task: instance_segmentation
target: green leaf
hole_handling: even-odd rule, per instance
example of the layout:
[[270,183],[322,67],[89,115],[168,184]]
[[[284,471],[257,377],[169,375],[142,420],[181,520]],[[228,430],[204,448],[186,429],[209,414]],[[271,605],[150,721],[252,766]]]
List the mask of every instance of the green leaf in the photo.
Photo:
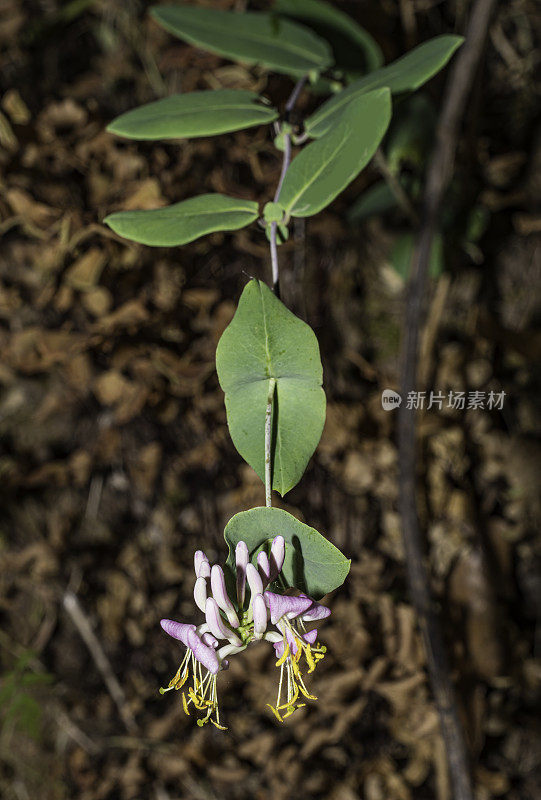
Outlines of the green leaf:
[[329,99],[312,115],[305,122],[305,131],[314,138],[318,138],[325,134],[336,124],[338,116],[350,102],[365,93],[384,86],[389,87],[393,95],[418,89],[446,65],[452,55],[463,41],[463,37],[452,35],[442,35],[425,42],[394,62],[365,76],[349,85],[346,89]]
[[152,246],[174,246],[186,244],[206,234],[217,231],[235,230],[247,226],[258,217],[258,203],[251,201],[234,198],[219,194],[205,194],[182,201],[167,207],[150,210],[140,210],[114,213],[105,218],[104,222],[116,233],[133,241]]
[[273,433],[272,442],[273,488],[283,495],[299,481],[320,439],[325,418],[325,396],[322,386],[322,369],[317,340],[311,328],[285,307],[262,281],[252,280],[245,286],[235,316],[218,343],[216,358],[218,377],[225,396],[228,425],[233,442],[240,454],[264,481],[265,463],[265,418],[270,378],[276,379],[273,409]]
[[372,216],[382,214],[396,207],[397,203],[396,199],[391,189],[385,181],[381,180],[362,193],[348,211],[347,218],[350,223],[358,223]]
[[393,118],[386,140],[386,155],[389,169],[397,175],[404,163],[421,171],[431,150],[437,118],[436,108],[430,99],[423,93],[419,93],[408,98],[405,102],[400,104]]
[[252,558],[277,535],[282,535],[286,543],[286,553],[282,573],[287,585],[305,592],[314,599],[318,600],[341,585],[347,577],[351,562],[330,542],[316,530],[301,522],[282,509],[259,507],[236,514],[225,527],[224,535],[229,547],[228,565],[234,570],[236,544],[241,540],[246,542]]
[[[415,244],[415,236],[411,233],[403,233],[396,241],[391,253],[391,265],[400,276],[406,281],[409,277]],[[443,247],[443,238],[441,233],[437,233],[434,238],[431,248],[429,271],[430,276],[435,279],[441,275],[445,267]]]
[[276,222],[281,222],[283,218],[284,214],[284,210],[280,203],[269,202],[264,205],[263,214],[264,220],[269,223]]
[[389,89],[385,88],[364,95],[348,105],[333,130],[320,139],[306,146],[294,160],[287,171],[279,198],[280,203],[292,217],[307,217],[315,214],[325,207],[352,181],[371,159],[386,131],[391,117],[391,102]]
[[269,123],[279,116],[277,111],[272,107],[259,102],[260,98],[256,93],[249,91],[224,89],[213,91],[199,91],[174,95],[139,107],[121,115],[109,124],[106,130],[117,135],[133,139],[150,140],[210,136]]
[[187,6],[155,6],[150,13],[161,26],[181,39],[194,45],[229,58],[251,64],[257,63],[279,72],[298,76],[302,76],[313,70],[323,70],[332,64],[332,55],[327,43],[303,26],[267,13],[251,12],[238,13],[210,8]]
[[380,67],[383,62],[382,51],[370,34],[361,27],[348,15],[328,3],[321,0],[275,0],[274,9],[279,13],[297,20],[301,20],[331,44],[335,58],[336,65],[344,69],[355,69],[362,72],[369,72]]

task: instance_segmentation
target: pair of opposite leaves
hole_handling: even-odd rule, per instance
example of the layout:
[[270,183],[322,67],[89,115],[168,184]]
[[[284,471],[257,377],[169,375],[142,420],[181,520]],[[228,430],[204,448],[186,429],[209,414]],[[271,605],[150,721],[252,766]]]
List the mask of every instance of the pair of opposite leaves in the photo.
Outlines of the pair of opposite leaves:
[[[221,387],[224,391],[228,424],[232,439],[238,451],[264,482],[265,478],[265,418],[271,381],[275,382],[272,410],[271,462],[273,488],[283,495],[299,481],[320,439],[325,419],[326,400],[322,385],[322,368],[317,340],[311,328],[285,307],[263,281],[251,280],[242,293],[234,318],[221,337],[216,352],[216,366]],[[286,540],[286,557],[282,573],[288,586],[294,586],[317,599],[341,585],[348,574],[350,563],[336,547],[313,528],[300,522],[283,509],[258,507],[235,515],[227,525],[224,534],[230,550],[228,564],[234,574],[235,545],[244,540],[253,556],[279,533]]]
[[[329,204],[366,165],[379,145],[389,125],[391,113],[390,94],[416,90],[446,63],[462,40],[456,36],[440,36],[423,44],[388,66],[373,71],[331,98],[305,121],[305,132],[313,139],[322,139],[309,145],[295,158],[286,175],[279,200],[284,216],[306,217],[317,213]],[[191,43],[233,58],[264,64],[278,70],[296,74],[290,59],[310,57],[313,62],[296,64],[300,75],[312,68],[328,66],[324,40],[302,26],[258,12],[240,14],[187,6],[154,8],[153,17],[168,30]],[[278,112],[252,92],[237,90],[217,90],[176,95],[141,107],[120,116],[107,128],[113,133],[135,139],[161,139],[212,135],[274,121]],[[255,202],[213,194],[195,197],[161,209],[114,213],[105,220],[116,233],[138,242],[156,246],[172,246],[184,244],[213,231],[236,230],[256,220],[260,212]],[[278,10],[285,14],[289,5],[293,16],[311,15],[343,29],[347,26],[359,46],[368,35],[351,20],[324,3],[314,0],[303,0],[296,4],[289,3]],[[372,66],[380,65],[373,52],[367,60]]]

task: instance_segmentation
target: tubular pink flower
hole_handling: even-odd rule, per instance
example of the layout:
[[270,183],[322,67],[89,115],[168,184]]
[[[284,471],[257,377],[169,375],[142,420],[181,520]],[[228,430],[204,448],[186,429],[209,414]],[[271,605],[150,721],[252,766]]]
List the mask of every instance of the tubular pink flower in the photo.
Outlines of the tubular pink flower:
[[271,624],[275,624],[286,614],[294,617],[300,615],[312,605],[312,599],[305,597],[300,597],[281,595],[269,591],[265,591],[264,596],[266,604],[270,611]]
[[300,616],[303,621],[310,622],[320,620],[328,617],[331,613],[330,609],[318,603],[314,602],[313,606],[308,609],[309,610]]
[[263,636],[264,640],[268,641],[274,644],[283,640],[283,635],[277,631],[273,630],[269,630]]
[[283,641],[284,640],[282,640],[278,642],[273,644],[274,650],[275,650],[276,658],[279,659],[284,655],[285,649],[285,645]]
[[266,630],[267,624],[267,608],[262,594],[256,594],[252,599],[254,630],[254,637],[257,639],[261,639]]
[[202,550],[197,550],[194,554],[194,566],[196,578],[200,577],[200,573],[201,565],[204,563],[208,564],[209,562],[207,557]]
[[326,618],[331,615],[330,609],[321,604],[311,600],[305,593],[302,593],[298,596],[305,598],[310,599],[312,604],[301,616],[302,621],[311,622],[320,620]]
[[217,654],[221,664],[223,667],[223,664],[228,664],[228,661],[223,661],[226,657],[243,651],[247,647],[244,645],[239,647],[231,644],[228,644],[223,646],[218,650]]
[[246,572],[246,567],[249,561],[249,553],[247,545],[244,541],[238,541],[235,552],[236,564],[237,597],[240,609],[243,607],[245,594]]
[[269,560],[267,555],[264,551],[260,551],[257,557],[258,569],[264,587],[266,587],[270,580],[270,565]]
[[213,597],[208,597],[205,611],[207,624],[211,633],[219,639],[225,639],[237,646],[241,646],[243,641],[230,629],[226,626],[220,615],[218,605],[216,601]]
[[236,628],[239,628],[239,620],[233,605],[227,594],[225,582],[225,577],[222,568],[218,565],[214,565],[211,570],[211,588],[213,597],[221,610],[226,614],[229,624]]
[[[205,620],[199,627],[162,618],[161,625],[165,632],[185,644],[186,651],[178,669],[166,688],[160,688],[160,693],[182,689],[182,703],[185,713],[189,715],[191,705],[200,715],[197,724],[202,725],[209,721],[219,729],[226,730],[220,721],[217,691],[217,674],[229,667],[229,657],[238,654],[257,641],[264,640],[273,645],[277,659],[276,666],[280,671],[277,698],[274,706],[267,704],[280,722],[305,704],[304,699],[315,699],[304,682],[303,673],[312,673],[324,656],[327,648],[318,642],[318,632],[305,623],[328,617],[331,611],[303,593],[283,595],[263,589],[280,573],[284,563],[285,545],[283,537],[277,535],[272,542],[269,557],[263,550],[258,554],[257,566],[250,562],[250,555],[246,542],[240,541],[235,548],[236,588],[240,611],[238,615],[228,594],[223,570],[218,564],[211,567],[204,551],[197,551],[194,558],[196,577],[194,588],[194,602],[205,613]],[[250,588],[250,604],[245,604],[246,582]]]
[[246,575],[249,585],[251,593],[252,599],[258,594],[263,594],[263,583],[256,567],[252,563],[248,563],[246,569]]
[[218,649],[218,640],[210,632],[206,632],[202,634],[201,633],[200,637],[204,644],[214,649]]
[[202,577],[206,579],[210,579],[211,571],[211,567],[209,562],[207,561],[203,561],[200,566],[199,569],[199,576],[197,577]]
[[210,672],[216,675],[221,667],[217,656],[214,650],[210,647],[204,644],[194,630],[190,630],[188,633],[188,645],[197,660]]
[[200,610],[204,613],[206,604],[207,594],[207,583],[205,577],[198,577],[195,583],[194,590],[194,599],[196,604]]
[[160,622],[161,627],[167,634],[176,639],[181,641],[186,646],[188,646],[188,635],[190,631],[196,631],[196,626],[192,624],[186,624],[167,619],[162,619]]
[[274,538],[271,546],[270,555],[270,581],[275,580],[278,576],[282,569],[285,557],[285,541],[283,536],[279,535]]
[[295,636],[289,628],[285,626],[285,634],[287,642],[289,645],[291,653],[294,655],[298,652],[298,646],[297,641]]

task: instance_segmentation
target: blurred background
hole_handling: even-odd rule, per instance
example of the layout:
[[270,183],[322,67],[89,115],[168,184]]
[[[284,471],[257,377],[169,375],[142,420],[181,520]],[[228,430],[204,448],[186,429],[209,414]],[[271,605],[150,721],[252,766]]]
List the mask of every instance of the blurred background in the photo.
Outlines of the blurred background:
[[[397,388],[410,222],[398,208],[366,206],[367,191],[382,179],[372,164],[324,214],[294,224],[290,241],[280,249],[283,301],[316,330],[322,354],[329,413],[322,441],[301,483],[278,504],[320,530],[353,560],[348,582],[328,600],[333,613],[320,632],[329,653],[309,683],[318,699],[279,726],[264,703],[274,701],[278,673],[267,647],[252,647],[219,677],[221,707],[229,732],[197,727],[175,696],[158,693],[176,671],[182,651],[158,626],[161,616],[199,622],[192,599],[194,550],[203,546],[211,560],[225,559],[224,525],[233,513],[264,503],[264,487],[231,446],[214,365],[215,346],[250,275],[270,281],[269,246],[257,225],[233,234],[214,234],[180,249],[151,249],[121,240],[101,223],[111,210],[159,207],[198,193],[215,191],[258,200],[272,198],[281,166],[268,128],[173,144],[124,142],[104,132],[107,122],[127,109],[173,92],[226,87],[255,89],[283,108],[293,83],[195,49],[164,33],[146,15],[150,4],[128,0],[0,0],[0,712],[0,795],[7,800],[213,800],[219,798],[374,800],[450,800],[444,749],[407,589],[397,501],[396,413],[381,409],[382,389]],[[432,588],[439,605],[480,800],[541,798],[541,735],[539,727],[541,632],[540,450],[539,442],[541,255],[540,7],[532,0],[498,3],[469,103],[431,281],[420,365],[419,391],[506,392],[502,409],[425,409],[418,420],[424,481],[420,487],[422,523],[427,535]],[[471,5],[467,0],[362,0],[338,3],[374,36],[389,61],[437,33],[463,32]],[[448,69],[403,110],[386,143],[387,161],[417,201]],[[306,92],[299,102],[301,119],[318,101]],[[245,3],[211,0],[212,8],[244,8]]]

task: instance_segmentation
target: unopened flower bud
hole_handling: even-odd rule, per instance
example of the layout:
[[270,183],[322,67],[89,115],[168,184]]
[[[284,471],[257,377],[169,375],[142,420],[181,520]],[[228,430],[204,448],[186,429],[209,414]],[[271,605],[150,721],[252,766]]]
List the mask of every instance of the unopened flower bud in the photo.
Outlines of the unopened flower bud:
[[230,629],[226,626],[219,612],[219,608],[216,600],[212,597],[208,597],[206,603],[206,612],[205,610],[206,619],[210,632],[219,639],[225,639],[237,646],[241,646],[243,641]]
[[194,566],[196,578],[200,577],[200,572],[202,564],[206,563],[208,565],[209,563],[208,558],[202,550],[199,550],[194,553]]
[[205,614],[205,610],[207,595],[207,583],[204,577],[198,577],[195,583],[194,590],[194,599],[196,604],[201,611]]
[[254,637],[258,639],[262,638],[267,626],[267,608],[262,594],[256,594],[252,601],[254,629]]
[[271,546],[270,555],[270,581],[275,580],[278,576],[282,569],[285,557],[285,541],[283,536],[279,535],[274,538]]
[[238,541],[235,552],[236,564],[237,597],[240,609],[243,607],[245,594],[246,572],[246,567],[249,561],[249,553],[247,545],[244,541]]
[[229,624],[236,628],[239,627],[239,620],[233,605],[228,596],[225,581],[225,577],[222,568],[218,565],[214,565],[211,570],[211,588],[213,597],[221,610],[226,614]]
[[259,594],[263,594],[263,583],[256,567],[251,563],[249,563],[246,568],[246,575],[249,585],[251,593],[252,598]]
[[257,557],[258,570],[264,586],[265,587],[267,586],[270,580],[270,572],[271,574],[269,559],[267,555],[264,551],[260,551]]

